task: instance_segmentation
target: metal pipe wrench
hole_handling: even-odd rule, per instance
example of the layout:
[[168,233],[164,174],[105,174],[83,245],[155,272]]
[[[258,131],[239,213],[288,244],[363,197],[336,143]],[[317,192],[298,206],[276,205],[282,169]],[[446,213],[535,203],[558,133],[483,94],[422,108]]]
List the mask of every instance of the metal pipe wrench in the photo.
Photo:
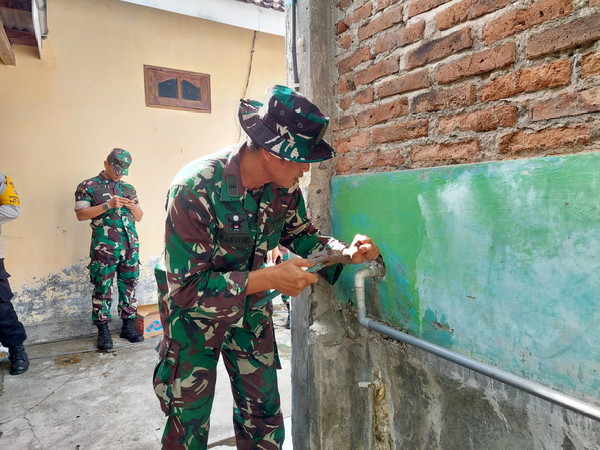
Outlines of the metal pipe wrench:
[[[351,257],[343,254],[341,250],[334,250],[326,248],[311,255],[306,259],[315,265],[307,268],[307,272],[313,273],[318,271],[325,267],[340,263],[345,265],[351,263]],[[281,294],[277,291],[273,290],[253,306],[257,307],[261,307]]]

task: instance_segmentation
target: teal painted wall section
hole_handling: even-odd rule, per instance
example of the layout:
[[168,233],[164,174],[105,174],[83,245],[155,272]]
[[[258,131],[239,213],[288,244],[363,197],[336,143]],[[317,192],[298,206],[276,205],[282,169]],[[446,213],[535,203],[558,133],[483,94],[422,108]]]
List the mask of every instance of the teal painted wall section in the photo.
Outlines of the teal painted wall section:
[[[369,315],[416,336],[470,357],[548,386],[599,399],[600,385],[600,153],[585,154],[335,177],[332,181],[332,208],[333,234],[349,242],[356,233],[368,234],[378,243],[386,262],[387,276],[367,293]],[[348,267],[334,289],[342,302],[352,299],[353,276],[358,268]]]

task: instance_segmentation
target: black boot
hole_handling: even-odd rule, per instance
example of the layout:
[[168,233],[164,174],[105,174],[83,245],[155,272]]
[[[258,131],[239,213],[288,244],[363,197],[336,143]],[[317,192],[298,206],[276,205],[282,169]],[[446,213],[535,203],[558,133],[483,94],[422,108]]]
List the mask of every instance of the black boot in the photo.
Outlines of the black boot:
[[134,319],[123,319],[123,323],[120,335],[120,337],[126,339],[130,342],[135,343],[144,341],[144,337],[133,328],[133,323]]
[[98,331],[97,348],[100,350],[108,350],[113,348],[113,344],[111,334],[109,328],[108,323],[97,323]]
[[10,369],[9,373],[12,375],[18,375],[23,373],[27,371],[29,366],[29,361],[28,356],[23,345],[22,344],[14,347],[9,347],[9,351]]

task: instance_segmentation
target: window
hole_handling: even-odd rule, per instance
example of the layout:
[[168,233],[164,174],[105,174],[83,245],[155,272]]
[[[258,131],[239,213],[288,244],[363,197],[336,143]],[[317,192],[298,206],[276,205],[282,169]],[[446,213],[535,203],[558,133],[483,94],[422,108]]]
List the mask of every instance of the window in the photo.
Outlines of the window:
[[144,68],[146,99],[146,105],[150,107],[168,108],[173,109],[211,113],[210,76],[211,75],[145,65]]

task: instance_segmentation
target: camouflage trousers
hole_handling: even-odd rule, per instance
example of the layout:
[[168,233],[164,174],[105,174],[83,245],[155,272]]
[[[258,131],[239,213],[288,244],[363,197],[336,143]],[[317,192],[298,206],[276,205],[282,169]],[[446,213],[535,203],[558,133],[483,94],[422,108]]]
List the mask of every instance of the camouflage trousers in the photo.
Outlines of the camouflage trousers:
[[276,370],[280,367],[273,336],[256,338],[249,329],[232,328],[231,336],[222,348],[208,348],[198,342],[185,345],[171,339],[164,339],[161,345],[161,357],[154,373],[155,392],[167,417],[167,421],[162,439],[163,449],[168,450],[184,449],[203,450],[207,448],[211,409],[213,404],[218,359],[221,354],[228,374],[234,399],[233,418],[237,449],[254,449],[273,450],[280,449],[285,437],[283,416],[281,412]]
[[118,313],[121,318],[135,318],[136,308],[135,288],[139,277],[139,250],[128,245],[128,239],[124,238],[118,241],[100,242],[92,246],[90,253],[91,261],[89,265],[90,280],[93,285],[92,302],[92,320],[94,324],[105,323],[109,322],[111,317],[112,293],[112,288],[115,272],[117,276],[118,298]]

